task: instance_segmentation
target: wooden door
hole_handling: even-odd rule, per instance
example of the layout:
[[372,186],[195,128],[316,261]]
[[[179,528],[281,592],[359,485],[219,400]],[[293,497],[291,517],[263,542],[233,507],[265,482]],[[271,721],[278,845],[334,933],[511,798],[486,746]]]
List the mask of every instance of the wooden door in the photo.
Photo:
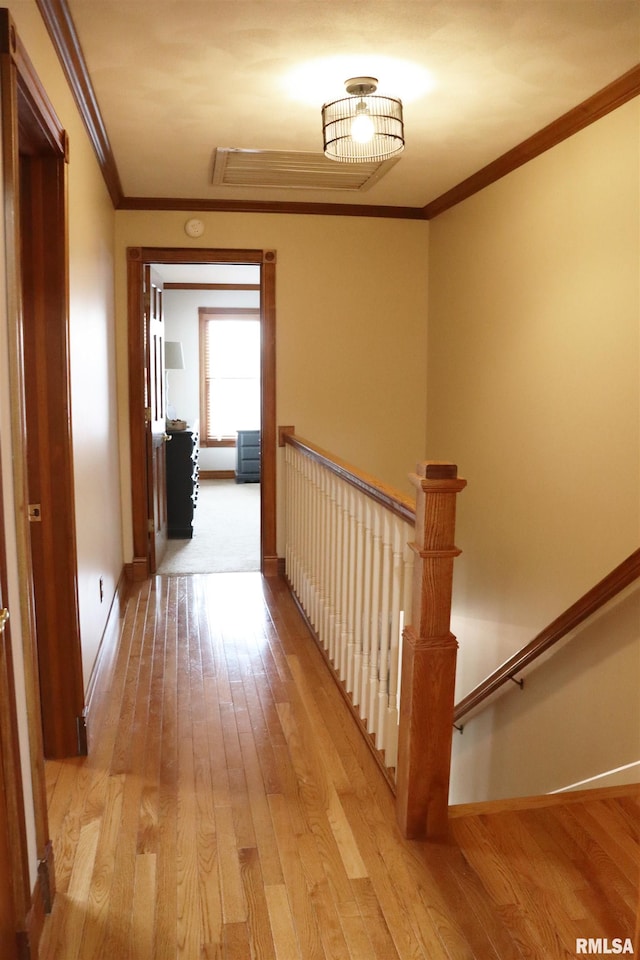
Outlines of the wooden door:
[[[17,960],[17,906],[14,899],[11,864],[13,859],[10,838],[9,815],[7,800],[7,786],[5,774],[6,757],[3,747],[3,737],[0,735],[0,956],[13,960]],[[5,662],[5,622],[9,612],[4,607],[0,583],[0,659]],[[7,694],[2,688],[0,695],[3,699]],[[5,683],[0,683],[4,688]]]
[[7,569],[5,547],[5,533],[1,470],[0,472],[0,957],[15,960],[19,957],[18,932],[24,932],[29,905],[28,862],[23,793],[19,752],[9,621],[9,612],[4,606],[7,593]]
[[31,144],[20,157],[20,185],[23,361],[27,439],[27,466],[31,551],[44,748],[46,757],[64,757],[86,752],[84,740],[84,697],[77,586],[77,569],[68,333],[64,191],[64,158],[50,154],[34,155]]
[[144,306],[147,354],[147,400],[146,404],[147,416],[148,506],[149,530],[149,553],[150,573],[155,573],[166,549],[167,533],[165,444],[168,437],[166,430],[166,394],[164,358],[163,282],[158,273],[147,263],[145,270]]
[[3,769],[3,758],[2,745],[0,740],[0,956],[9,960],[18,960],[15,919],[16,915],[11,878],[11,850],[9,840],[7,803],[6,805]]

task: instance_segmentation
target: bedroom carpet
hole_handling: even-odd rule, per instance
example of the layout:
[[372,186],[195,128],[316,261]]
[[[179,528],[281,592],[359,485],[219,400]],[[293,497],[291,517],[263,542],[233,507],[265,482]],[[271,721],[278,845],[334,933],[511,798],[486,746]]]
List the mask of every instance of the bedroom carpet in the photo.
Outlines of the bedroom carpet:
[[256,571],[260,569],[260,483],[236,484],[234,480],[200,480],[198,501],[194,516],[194,534],[191,540],[168,540],[166,553],[157,571],[161,575],[178,575],[196,573],[239,572]]

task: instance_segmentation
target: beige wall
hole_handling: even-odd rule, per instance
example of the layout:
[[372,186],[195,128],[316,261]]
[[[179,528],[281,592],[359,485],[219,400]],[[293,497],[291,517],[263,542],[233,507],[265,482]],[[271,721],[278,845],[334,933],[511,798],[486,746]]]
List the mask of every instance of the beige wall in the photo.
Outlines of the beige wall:
[[[123,567],[121,531],[116,403],[113,277],[114,213],[96,160],[35,2],[11,2],[7,5],[16,23],[17,31],[60,120],[70,138],[70,161],[68,167],[71,393],[75,472],[79,605],[85,686],[90,678],[116,584]],[[10,597],[21,746],[31,865],[35,880],[36,860],[28,754],[28,746],[18,594],[24,589],[16,559],[13,517],[21,505],[14,502],[11,481],[12,451],[8,410],[3,401],[0,428],[5,488]],[[6,345],[8,326],[4,296],[0,308],[0,359],[4,391],[8,380]],[[99,578],[104,580],[104,601],[100,601]]]
[[[454,592],[454,630],[460,641],[458,692],[462,695],[639,546],[640,535],[640,379],[639,320],[640,206],[639,202],[640,102],[630,103],[431,222],[427,447],[431,456],[456,460],[469,485],[459,498],[458,544],[464,551],[457,564]],[[508,784],[502,774],[484,784],[490,795],[494,789],[521,792],[516,767]],[[455,748],[468,761],[480,721],[472,721]],[[638,727],[630,726],[625,749],[629,762],[640,759]],[[626,668],[640,678],[637,632],[635,646],[626,645]],[[491,763],[500,767],[493,716]],[[520,752],[527,757],[527,740],[520,740]],[[608,703],[615,704],[616,691],[608,690]],[[582,777],[602,772],[583,769]]]
[[[119,453],[117,435],[113,257],[114,239],[114,210],[89,140],[35,3],[8,4],[22,41],[61,122],[69,136],[68,180],[71,390],[77,533],[79,607],[85,689],[89,682],[109,607],[123,565],[119,500]],[[99,578],[103,578],[104,600],[100,600]]]
[[[426,358],[427,260],[428,224],[422,222],[313,216],[226,214],[202,213],[207,230],[197,246],[277,250],[277,398],[277,424],[294,424],[298,433],[409,494],[406,475],[424,455]],[[116,271],[121,413],[125,555],[131,557],[128,425],[126,386],[126,247],[136,245],[194,247],[182,228],[190,214],[176,212],[148,213],[122,211],[117,213]]]

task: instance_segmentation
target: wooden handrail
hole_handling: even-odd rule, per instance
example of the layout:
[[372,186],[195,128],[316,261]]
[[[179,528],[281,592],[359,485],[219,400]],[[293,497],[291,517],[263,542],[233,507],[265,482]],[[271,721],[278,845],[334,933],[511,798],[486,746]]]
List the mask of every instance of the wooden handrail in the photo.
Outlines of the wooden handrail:
[[482,702],[516,674],[526,667],[640,576],[640,549],[638,549],[537,635],[534,639],[507,660],[460,701],[454,709],[454,721],[458,721]]
[[287,444],[301,451],[308,456],[376,502],[411,524],[415,524],[416,514],[415,503],[409,496],[382,482],[345,461],[337,457],[311,442],[296,435],[287,428],[280,428],[280,446]]

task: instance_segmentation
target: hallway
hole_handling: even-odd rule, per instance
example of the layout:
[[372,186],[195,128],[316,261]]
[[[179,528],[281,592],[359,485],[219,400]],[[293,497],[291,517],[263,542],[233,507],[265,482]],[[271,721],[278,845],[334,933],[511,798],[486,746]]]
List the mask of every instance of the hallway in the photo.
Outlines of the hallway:
[[404,842],[395,826],[393,798],[305,628],[283,582],[249,573],[157,578],[131,588],[118,656],[92,725],[90,757],[46,764],[51,832],[55,850],[57,897],[40,949],[40,960],[250,960],[371,960],[559,960],[575,956],[576,936],[632,937],[637,889],[639,800],[628,787],[621,796],[484,816],[460,816],[452,821],[454,837],[465,847]]

